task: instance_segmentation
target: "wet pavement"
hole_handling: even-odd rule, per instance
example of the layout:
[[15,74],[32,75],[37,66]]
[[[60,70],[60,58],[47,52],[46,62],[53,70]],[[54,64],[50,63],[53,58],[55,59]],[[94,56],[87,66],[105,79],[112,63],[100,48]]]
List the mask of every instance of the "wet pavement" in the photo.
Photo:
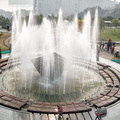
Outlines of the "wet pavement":
[[[102,118],[102,120],[120,120],[120,101],[108,107],[107,108],[107,115]],[[120,64],[114,62],[108,59],[102,58],[100,58],[100,62],[105,63],[113,67],[114,68],[115,68],[120,71]]]
[[27,112],[23,112],[15,110],[14,110],[0,106],[0,120],[30,120],[30,114]]

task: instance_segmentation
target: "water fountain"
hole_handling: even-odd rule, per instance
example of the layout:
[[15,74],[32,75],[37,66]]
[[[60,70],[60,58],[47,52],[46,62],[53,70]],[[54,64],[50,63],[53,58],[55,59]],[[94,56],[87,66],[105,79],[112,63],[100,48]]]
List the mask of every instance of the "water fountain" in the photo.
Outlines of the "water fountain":
[[[51,21],[44,17],[41,25],[36,25],[35,22],[34,16],[31,11],[29,18],[28,24],[22,19],[22,15],[20,11],[15,13],[13,22],[12,33],[12,50],[9,62],[10,69],[6,70],[2,77],[3,89],[7,90],[12,94],[22,97],[32,99],[36,101],[48,101],[55,102],[79,100],[87,98],[96,94],[102,90],[104,84],[101,80],[101,78],[97,72],[97,68],[93,68],[96,64],[96,47],[98,32],[98,14],[96,10],[94,22],[95,23],[91,24],[91,17],[89,11],[84,18],[84,24],[82,30],[83,31],[79,31],[78,26],[77,15],[72,22],[65,22],[62,17],[62,12],[60,9],[58,21]],[[17,64],[13,67],[10,67],[14,64]]]

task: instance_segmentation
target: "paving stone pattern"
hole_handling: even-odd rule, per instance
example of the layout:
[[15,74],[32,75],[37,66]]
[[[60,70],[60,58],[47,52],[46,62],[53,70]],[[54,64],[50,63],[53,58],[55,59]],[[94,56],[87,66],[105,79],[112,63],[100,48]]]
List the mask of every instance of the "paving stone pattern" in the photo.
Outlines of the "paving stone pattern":
[[30,118],[29,113],[23,112],[15,111],[11,109],[2,107],[1,105],[0,107],[0,120],[30,120]]

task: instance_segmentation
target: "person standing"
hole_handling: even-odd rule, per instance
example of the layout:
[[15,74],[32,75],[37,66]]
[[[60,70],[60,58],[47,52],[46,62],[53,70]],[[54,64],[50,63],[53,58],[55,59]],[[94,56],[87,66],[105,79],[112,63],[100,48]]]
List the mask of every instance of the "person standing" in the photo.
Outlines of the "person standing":
[[112,44],[112,40],[110,38],[107,44],[107,51],[109,52],[110,51],[111,53]]
[[62,114],[63,110],[62,107],[58,106],[57,105],[58,109],[58,120],[61,120],[62,118]]
[[95,120],[98,120],[96,119],[101,120],[100,108],[97,108],[95,112],[96,116]]
[[119,57],[119,50],[116,50],[115,55],[115,57]]
[[9,53],[11,53],[11,45],[10,43],[9,49]]
[[106,42],[102,41],[102,49],[104,49],[105,43]]
[[111,53],[114,54],[115,47],[115,43],[112,44]]
[[8,23],[7,22],[6,28],[8,32],[10,29],[10,27]]
[[96,60],[99,61],[100,50],[100,46],[97,46],[97,54],[96,52],[97,56],[96,54]]
[[2,52],[0,47],[0,60],[2,57]]
[[109,46],[110,43],[110,40],[108,40],[107,45],[107,51],[109,51],[110,44]]
[[104,41],[101,41],[100,44],[100,49],[103,49],[104,47]]

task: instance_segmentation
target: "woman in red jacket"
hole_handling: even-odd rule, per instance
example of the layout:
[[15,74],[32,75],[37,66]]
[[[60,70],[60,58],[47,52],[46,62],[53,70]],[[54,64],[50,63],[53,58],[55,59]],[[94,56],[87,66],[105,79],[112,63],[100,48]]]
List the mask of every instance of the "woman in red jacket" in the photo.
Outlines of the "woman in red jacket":
[[61,119],[63,110],[62,107],[58,106],[57,105],[58,109],[58,114],[59,114],[58,118]]

